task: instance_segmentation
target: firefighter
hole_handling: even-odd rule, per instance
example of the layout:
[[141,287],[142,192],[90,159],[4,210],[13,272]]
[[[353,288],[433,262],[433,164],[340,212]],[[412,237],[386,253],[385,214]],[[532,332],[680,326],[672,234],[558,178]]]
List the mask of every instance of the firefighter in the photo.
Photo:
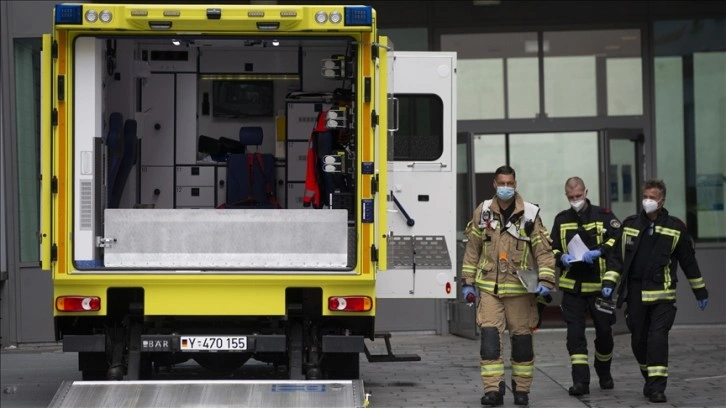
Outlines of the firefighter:
[[708,305],[708,293],[695,257],[694,243],[684,223],[676,217],[670,216],[664,206],[666,195],[666,184],[661,180],[651,179],[644,182],[642,200],[643,210],[638,214],[630,216],[623,221],[623,228],[612,257],[614,269],[607,272],[603,280],[602,296],[611,297],[613,290],[619,281],[617,307],[627,302],[625,313],[626,324],[631,333],[631,347],[645,381],[643,395],[653,403],[663,403],[667,401],[665,393],[668,373],[668,336],[676,315],[676,302],[677,262],[681,265],[701,311]]
[[505,328],[509,331],[511,347],[512,387],[515,405],[528,405],[530,388],[534,369],[533,329],[539,323],[536,296],[528,291],[518,277],[516,270],[529,270],[536,274],[536,295],[546,297],[555,286],[554,259],[548,233],[542,223],[537,206],[525,201],[516,191],[517,184],[515,170],[508,166],[503,166],[496,169],[493,184],[496,191],[495,197],[480,204],[474,211],[473,217],[466,227],[468,239],[462,267],[462,294],[465,299],[472,299],[478,290],[477,324],[481,333],[480,362],[481,374],[485,393],[481,400],[481,405],[494,406],[502,405],[505,392],[503,349],[503,336]]
[[[582,179],[578,177],[570,177],[565,184],[565,194],[571,208],[561,212],[555,217],[552,229],[553,252],[561,273],[558,286],[563,293],[561,306],[563,317],[567,325],[567,347],[571,362],[571,372],[573,384],[568,391],[571,396],[589,395],[590,372],[588,360],[587,340],[585,332],[587,313],[591,316],[596,334],[594,367],[599,379],[600,389],[614,389],[614,383],[610,370],[613,348],[612,326],[615,322],[615,314],[599,311],[596,307],[596,299],[600,295],[602,284],[602,277],[606,270],[606,258],[612,251],[621,226],[620,222],[609,209],[593,205],[587,197],[587,190]],[[589,250],[583,254],[581,259],[576,259],[568,250],[568,246],[576,236]]]

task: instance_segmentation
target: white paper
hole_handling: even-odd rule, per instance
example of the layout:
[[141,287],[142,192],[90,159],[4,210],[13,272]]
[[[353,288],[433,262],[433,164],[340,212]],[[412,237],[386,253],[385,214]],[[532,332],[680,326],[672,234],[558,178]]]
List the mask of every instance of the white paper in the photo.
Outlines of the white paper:
[[576,259],[570,262],[577,262],[582,261],[583,255],[589,250],[582,240],[579,234],[576,234],[570,241],[567,246],[568,253]]

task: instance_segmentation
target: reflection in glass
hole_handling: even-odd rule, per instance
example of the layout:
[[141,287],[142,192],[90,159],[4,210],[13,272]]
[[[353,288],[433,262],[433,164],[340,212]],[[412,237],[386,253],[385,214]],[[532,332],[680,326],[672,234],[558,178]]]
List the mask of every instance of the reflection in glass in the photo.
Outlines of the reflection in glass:
[[509,136],[510,165],[517,171],[518,190],[526,200],[538,204],[541,210],[540,215],[544,224],[549,230],[553,223],[555,215],[570,206],[564,194],[564,185],[567,178],[577,176],[583,179],[588,190],[588,198],[595,204],[599,204],[600,179],[598,168],[598,132],[573,132],[569,133],[513,134]]

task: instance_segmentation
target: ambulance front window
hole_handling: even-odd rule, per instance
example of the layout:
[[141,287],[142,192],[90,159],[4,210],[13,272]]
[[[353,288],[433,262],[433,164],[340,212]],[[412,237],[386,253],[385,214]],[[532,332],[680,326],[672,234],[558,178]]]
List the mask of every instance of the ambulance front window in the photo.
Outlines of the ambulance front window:
[[392,161],[432,161],[437,159],[442,155],[444,143],[443,103],[439,96],[432,94],[395,94],[399,101],[399,127],[394,137],[394,147]]

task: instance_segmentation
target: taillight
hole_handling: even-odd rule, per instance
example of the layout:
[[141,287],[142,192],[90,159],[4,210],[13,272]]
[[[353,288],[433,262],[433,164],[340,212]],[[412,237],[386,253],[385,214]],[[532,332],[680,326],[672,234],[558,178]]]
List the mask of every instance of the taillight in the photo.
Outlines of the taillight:
[[450,294],[452,289],[451,284],[450,282],[447,282],[445,286],[445,288],[446,294]]
[[94,296],[61,296],[56,299],[56,308],[58,311],[71,312],[94,311],[100,310],[100,297]]
[[370,311],[372,308],[372,299],[367,296],[339,296],[337,297],[329,297],[328,302],[328,307],[330,311],[344,311],[357,312]]

